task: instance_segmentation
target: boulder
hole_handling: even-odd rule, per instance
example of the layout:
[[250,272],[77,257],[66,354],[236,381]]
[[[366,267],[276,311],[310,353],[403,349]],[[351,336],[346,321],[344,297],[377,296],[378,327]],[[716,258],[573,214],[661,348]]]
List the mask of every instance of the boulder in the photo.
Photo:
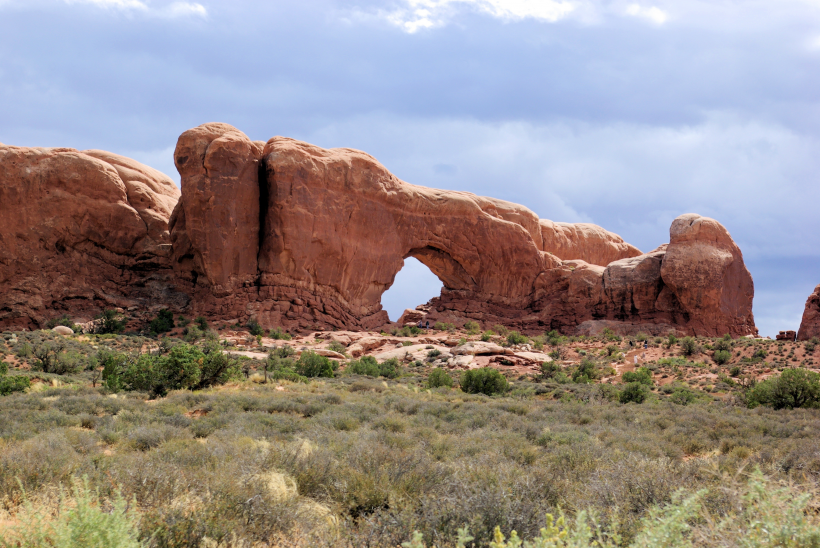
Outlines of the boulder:
[[352,344],[348,348],[348,353],[354,357],[358,357],[365,353],[380,347],[381,346],[390,342],[386,339],[381,337],[365,337]]
[[791,330],[787,331],[780,331],[776,336],[776,340],[791,341],[795,341],[797,336],[796,332]]
[[809,340],[815,337],[820,338],[820,285],[818,285],[807,299],[804,310],[800,327],[797,336],[798,340]]
[[452,353],[455,355],[489,355],[504,354],[508,353],[508,350],[494,343],[479,341],[470,341],[452,349]]
[[53,332],[57,334],[66,336],[75,334],[74,333],[74,332],[71,328],[64,326],[57,326],[52,329]]
[[406,309],[403,313],[399,319],[397,323],[403,326],[408,325],[418,325],[418,322],[425,320],[426,316],[425,312],[413,309]]
[[344,355],[340,353],[326,349],[316,348],[311,350],[318,355],[330,358],[337,359],[346,359]]

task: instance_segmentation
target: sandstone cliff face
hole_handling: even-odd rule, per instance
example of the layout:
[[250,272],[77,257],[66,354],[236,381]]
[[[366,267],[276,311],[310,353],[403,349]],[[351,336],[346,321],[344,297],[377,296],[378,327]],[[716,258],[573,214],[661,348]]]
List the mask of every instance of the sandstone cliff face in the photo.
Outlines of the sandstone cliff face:
[[170,266],[171,244],[167,221],[180,193],[168,177],[135,161],[102,151],[79,151],[66,148],[29,148],[0,145],[0,327],[35,327],[64,311],[70,311],[74,316],[89,318],[105,307],[145,307],[164,302],[185,306],[187,297],[174,292]]
[[801,323],[797,336],[798,340],[808,340],[814,337],[820,338],[820,285],[818,285],[807,300],[804,311]]
[[223,320],[244,321],[253,318],[266,327],[373,329],[389,323],[379,301],[409,256],[427,265],[445,284],[441,295],[424,307],[426,319],[462,323],[473,318],[488,326],[499,323],[531,333],[553,329],[586,334],[608,327],[621,331],[678,332],[711,335],[755,333],[751,309],[753,285],[740,252],[725,228],[714,220],[687,213],[672,222],[669,243],[645,254],[599,226],[545,221],[523,206],[467,193],[432,189],[401,182],[368,154],[350,149],[325,149],[283,137],[257,143],[227,124],[205,124],[180,135],[174,159],[182,178],[182,196],[167,176],[131,160],[106,152],[0,146],[0,326],[34,327],[63,312],[85,319],[112,305],[148,312],[161,308]]
[[182,176],[183,198],[171,221],[176,273],[191,283],[196,311],[225,319],[255,318],[264,325],[372,328],[388,323],[379,301],[408,256],[417,257],[445,283],[441,297],[431,301],[429,317],[459,322],[474,318],[487,324],[502,323],[528,331],[550,329],[591,331],[605,324],[625,330],[678,331],[715,335],[727,333],[743,335],[755,332],[751,309],[753,285],[740,253],[726,230],[716,221],[691,214],[676,219],[670,232],[670,244],[644,255],[617,236],[591,224],[570,225],[541,220],[524,206],[462,192],[436,190],[401,182],[368,154],[348,149],[328,150],[279,136],[260,146],[229,125],[207,124],[181,135],[174,158]]

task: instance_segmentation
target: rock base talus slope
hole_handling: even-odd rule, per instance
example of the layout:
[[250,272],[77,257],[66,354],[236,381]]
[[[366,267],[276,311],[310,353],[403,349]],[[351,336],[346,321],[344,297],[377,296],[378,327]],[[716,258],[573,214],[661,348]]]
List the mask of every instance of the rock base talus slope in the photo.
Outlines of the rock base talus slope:
[[158,305],[180,308],[187,306],[188,296],[176,290],[170,259],[171,247],[168,219],[179,198],[179,190],[167,176],[130,159],[101,151],[79,151],[67,148],[29,148],[0,145],[0,328],[35,328],[64,311],[79,319],[89,319],[105,308],[115,307],[149,309]]

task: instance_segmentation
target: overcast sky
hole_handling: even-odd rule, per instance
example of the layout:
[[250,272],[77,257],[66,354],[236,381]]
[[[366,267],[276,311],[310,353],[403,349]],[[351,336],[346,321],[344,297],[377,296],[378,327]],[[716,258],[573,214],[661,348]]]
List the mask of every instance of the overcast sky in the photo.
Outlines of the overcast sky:
[[[427,186],[468,191],[523,203],[544,219],[596,222],[647,252],[668,240],[669,223],[681,213],[694,212],[719,219],[738,243],[756,283],[754,314],[762,335],[798,327],[805,301],[820,277],[820,0],[624,0],[407,0],[179,1],[157,0],[0,0],[0,142],[17,145],[99,148],[134,157],[177,178],[171,153],[180,132],[210,120],[231,123],[256,140],[283,134],[327,147],[352,147],[370,152],[403,180]],[[410,260],[383,301],[392,318],[438,293],[440,284],[421,264]]]

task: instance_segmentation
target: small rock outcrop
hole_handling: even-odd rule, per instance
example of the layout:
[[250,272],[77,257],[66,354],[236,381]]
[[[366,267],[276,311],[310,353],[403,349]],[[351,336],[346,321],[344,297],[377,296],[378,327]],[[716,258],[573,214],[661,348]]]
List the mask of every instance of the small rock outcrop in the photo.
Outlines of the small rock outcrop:
[[818,285],[807,300],[802,318],[801,324],[797,336],[797,340],[808,340],[815,337],[820,338],[820,285]]
[[170,259],[171,247],[168,219],[178,200],[179,190],[168,177],[131,159],[100,151],[79,151],[67,148],[29,148],[0,145],[0,327],[34,328],[65,311],[76,317],[89,319],[105,307],[146,308],[163,304],[187,305],[187,297],[175,291]]

